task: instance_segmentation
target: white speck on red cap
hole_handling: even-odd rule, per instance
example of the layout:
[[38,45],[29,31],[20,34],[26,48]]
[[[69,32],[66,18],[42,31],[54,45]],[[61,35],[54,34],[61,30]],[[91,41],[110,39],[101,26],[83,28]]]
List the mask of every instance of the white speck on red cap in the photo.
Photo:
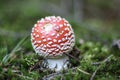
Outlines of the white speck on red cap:
[[48,41],[53,39],[51,39],[51,38],[47,38]]
[[41,43],[41,41],[38,41],[38,43]]
[[48,44],[52,44],[54,42],[51,41],[49,42],[48,43]]
[[62,40],[58,40],[58,43],[62,42],[60,41]]
[[63,25],[62,24],[59,25],[62,29]]
[[53,16],[49,16],[47,17],[40,19],[42,20],[37,21],[37,22],[32,29],[31,38],[32,45],[36,53],[40,54],[42,56],[54,57],[57,56],[62,56],[62,54],[67,53],[71,51],[75,43],[75,38],[73,30],[71,27],[71,26],[68,21],[63,18],[62,19],[59,15],[58,17]]
[[52,40],[55,42],[57,42],[57,40],[55,39]]
[[55,36],[55,33],[52,33],[51,36]]

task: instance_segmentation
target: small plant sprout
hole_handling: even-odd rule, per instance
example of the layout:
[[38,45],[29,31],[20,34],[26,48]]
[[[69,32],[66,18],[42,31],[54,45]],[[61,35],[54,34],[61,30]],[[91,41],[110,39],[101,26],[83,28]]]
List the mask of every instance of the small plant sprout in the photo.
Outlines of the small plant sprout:
[[75,38],[73,30],[71,26],[68,21],[63,18],[62,18],[58,16],[58,17],[53,16],[50,16],[43,18],[36,23],[32,29],[31,38],[32,45],[36,53],[37,53],[45,58],[45,61],[43,63],[47,65],[47,67],[51,70],[60,71],[64,69],[67,69],[68,67],[67,65],[69,64],[69,60],[68,56],[64,55],[66,54],[70,54],[69,53],[73,48],[73,47],[75,44]]

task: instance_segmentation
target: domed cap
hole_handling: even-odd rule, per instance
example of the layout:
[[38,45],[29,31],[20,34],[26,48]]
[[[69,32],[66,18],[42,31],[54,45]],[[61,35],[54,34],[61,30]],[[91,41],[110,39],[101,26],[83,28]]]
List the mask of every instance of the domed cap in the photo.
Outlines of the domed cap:
[[71,27],[71,26],[68,21],[63,18],[62,18],[58,16],[59,17],[51,16],[47,16],[49,17],[45,17],[43,20],[43,18],[36,23],[32,29],[31,38],[32,45],[36,53],[37,53],[43,56],[52,57],[61,56],[65,53],[67,53],[71,51],[75,43],[75,38],[73,30]]

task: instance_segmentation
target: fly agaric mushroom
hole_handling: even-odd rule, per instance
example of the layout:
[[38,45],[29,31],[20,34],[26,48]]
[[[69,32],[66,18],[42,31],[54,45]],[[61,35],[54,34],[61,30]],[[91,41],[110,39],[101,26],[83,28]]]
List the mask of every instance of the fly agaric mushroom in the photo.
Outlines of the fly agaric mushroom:
[[67,53],[67,54],[72,50],[75,43],[75,38],[73,30],[71,27],[71,26],[68,21],[63,18],[62,18],[58,16],[58,17],[53,16],[50,16],[43,18],[36,23],[32,29],[31,38],[32,45],[36,53],[37,53],[42,56],[46,58],[46,61],[44,61],[45,65],[47,62],[47,67],[52,70],[58,71],[69,68],[67,66],[69,62],[68,60],[69,60],[68,56],[67,56],[63,53]]

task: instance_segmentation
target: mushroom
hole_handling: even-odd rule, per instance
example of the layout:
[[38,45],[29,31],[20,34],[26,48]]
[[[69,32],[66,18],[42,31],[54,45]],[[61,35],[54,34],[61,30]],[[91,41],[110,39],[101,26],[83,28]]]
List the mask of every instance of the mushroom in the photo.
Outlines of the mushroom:
[[72,50],[74,45],[75,45],[75,38],[73,30],[71,27],[71,26],[68,21],[63,18],[62,18],[58,16],[57,17],[53,16],[49,16],[44,18],[43,18],[36,23],[32,29],[31,38],[32,45],[36,53],[37,53],[45,58],[45,61],[43,63],[47,65],[47,66],[50,70],[59,71],[64,70],[62,69],[67,69],[68,67],[67,65],[69,64],[69,60],[68,56],[65,55],[65,53],[68,54]]

